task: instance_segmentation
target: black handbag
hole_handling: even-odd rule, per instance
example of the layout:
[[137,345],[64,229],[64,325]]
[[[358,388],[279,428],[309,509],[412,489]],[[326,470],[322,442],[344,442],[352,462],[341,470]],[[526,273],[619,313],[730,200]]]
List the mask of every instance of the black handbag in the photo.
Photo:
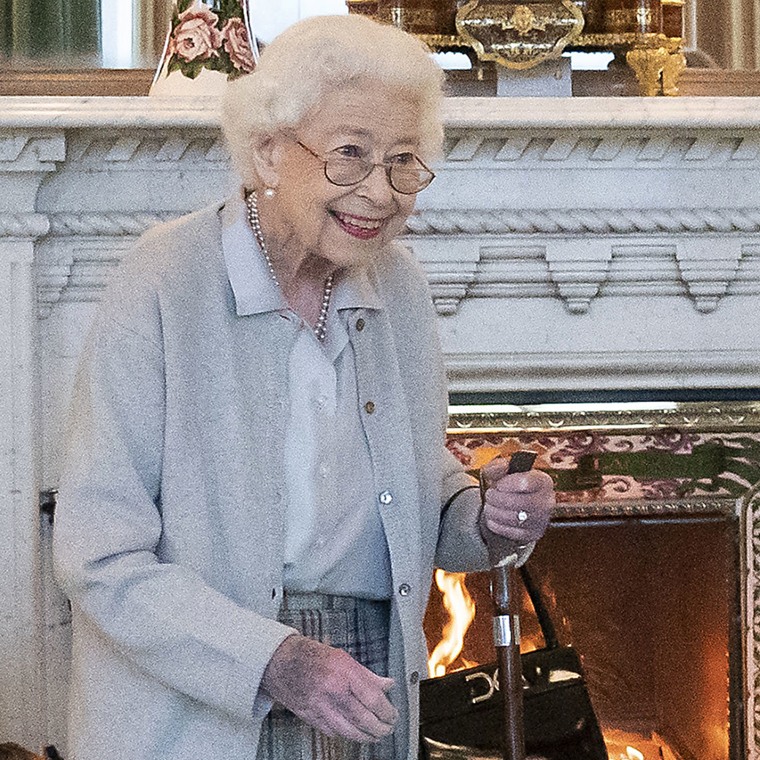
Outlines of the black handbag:
[[[555,628],[538,589],[524,565],[520,573],[537,616],[545,642],[544,648],[521,654],[520,658],[523,672],[524,726],[527,756],[546,760],[609,760],[602,734],[589,696],[579,655],[573,648],[559,645]],[[502,696],[498,683],[498,666],[493,663],[459,671],[440,677],[423,680],[420,684],[420,760],[466,760],[503,758],[501,746],[504,714]]]

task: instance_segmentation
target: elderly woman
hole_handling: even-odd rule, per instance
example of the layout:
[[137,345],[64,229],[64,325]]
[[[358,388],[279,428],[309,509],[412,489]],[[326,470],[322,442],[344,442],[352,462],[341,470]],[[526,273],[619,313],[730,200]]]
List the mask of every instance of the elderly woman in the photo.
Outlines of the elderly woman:
[[434,173],[427,167],[441,147],[441,73],[416,39],[357,16],[314,18],[298,23],[268,46],[255,73],[228,87],[223,126],[243,188],[233,198],[148,232],[121,266],[89,337],[76,387],[73,420],[56,521],[55,558],[59,578],[72,603],[74,638],[68,760],[195,760],[417,757],[418,684],[427,659],[421,624],[434,564],[453,570],[485,568],[488,561],[479,523],[512,541],[508,550],[525,554],[546,528],[553,497],[550,478],[538,472],[506,476],[503,462],[491,465],[483,518],[478,491],[445,446],[446,388],[433,311],[424,275],[407,251],[393,242]]

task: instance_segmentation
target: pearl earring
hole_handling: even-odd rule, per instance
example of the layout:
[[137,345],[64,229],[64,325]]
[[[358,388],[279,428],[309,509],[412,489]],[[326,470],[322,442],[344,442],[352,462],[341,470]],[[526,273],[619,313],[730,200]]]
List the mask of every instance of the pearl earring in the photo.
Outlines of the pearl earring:
[[270,199],[274,197],[276,193],[275,189],[271,187],[266,187],[263,193],[265,197]]

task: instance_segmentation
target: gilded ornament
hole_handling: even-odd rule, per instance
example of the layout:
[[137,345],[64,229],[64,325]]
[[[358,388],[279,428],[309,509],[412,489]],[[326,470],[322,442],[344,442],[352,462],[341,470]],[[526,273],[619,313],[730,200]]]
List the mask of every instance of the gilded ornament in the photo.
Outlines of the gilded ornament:
[[558,58],[567,46],[580,35],[584,23],[582,11],[570,0],[544,0],[540,2],[483,2],[471,0],[457,10],[456,27],[463,42],[472,47],[480,60],[490,60],[512,69],[529,69],[547,60]]
[[679,92],[678,83],[681,75],[686,68],[686,59],[683,53],[678,52],[669,55],[663,66],[662,77],[662,90],[664,95],[669,96],[676,96]]
[[539,20],[531,8],[525,5],[517,5],[510,20],[503,23],[501,28],[505,30],[514,29],[519,35],[524,36],[533,30],[546,31],[546,23]]
[[662,73],[670,55],[665,47],[658,48],[634,48],[626,53],[626,61],[633,71],[639,83],[642,95],[647,96],[659,95],[662,89],[661,81]]

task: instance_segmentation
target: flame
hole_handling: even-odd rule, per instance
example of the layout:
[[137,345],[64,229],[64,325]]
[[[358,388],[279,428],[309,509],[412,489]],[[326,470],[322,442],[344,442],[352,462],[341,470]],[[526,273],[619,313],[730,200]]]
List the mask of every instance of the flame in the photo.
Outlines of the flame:
[[644,733],[632,732],[605,726],[602,729],[610,760],[682,760],[681,755],[674,750],[663,737],[654,732]]
[[448,573],[440,569],[435,571],[435,577],[436,585],[443,595],[443,606],[449,615],[449,619],[445,625],[442,636],[442,640],[438,643],[428,659],[428,669],[430,677],[436,677],[444,675],[448,666],[455,661],[462,651],[465,634],[475,616],[475,604],[465,585],[466,573]]

